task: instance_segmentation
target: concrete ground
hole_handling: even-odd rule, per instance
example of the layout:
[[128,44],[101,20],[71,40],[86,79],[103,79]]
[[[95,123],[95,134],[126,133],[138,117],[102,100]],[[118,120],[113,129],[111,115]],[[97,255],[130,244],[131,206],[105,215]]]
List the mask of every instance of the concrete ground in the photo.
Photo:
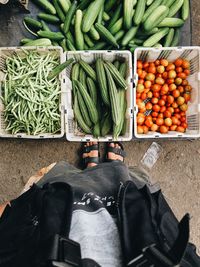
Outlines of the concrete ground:
[[[200,248],[200,169],[200,140],[195,141],[159,141],[158,143],[162,146],[163,152],[151,173],[153,180],[160,183],[165,196],[179,219],[188,211],[191,216],[191,241],[195,243]],[[0,202],[16,197],[22,189],[28,178],[39,169],[55,161],[66,160],[77,165],[78,155],[79,143],[70,143],[63,140],[37,141],[15,140],[0,140]],[[126,163],[130,166],[137,165],[152,142],[146,141],[138,142],[130,142],[125,144],[125,148],[127,152],[127,156]],[[200,45],[200,34],[199,30],[200,16],[200,0],[192,0],[192,7],[193,31],[193,45]]]

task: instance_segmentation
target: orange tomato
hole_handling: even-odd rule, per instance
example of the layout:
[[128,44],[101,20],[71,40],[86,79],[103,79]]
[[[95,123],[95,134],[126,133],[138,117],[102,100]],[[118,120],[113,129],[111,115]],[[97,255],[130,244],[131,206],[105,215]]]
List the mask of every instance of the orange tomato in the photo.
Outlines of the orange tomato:
[[161,106],[160,111],[162,113],[164,113],[166,111],[166,107],[165,106]]
[[140,117],[137,117],[137,124],[141,126],[144,124],[145,118],[142,117],[142,116],[138,116]]
[[168,77],[169,79],[173,79],[176,78],[177,75],[175,70],[170,70],[168,73]]
[[174,84],[170,84],[169,87],[169,91],[172,91],[176,89],[178,87]]
[[153,92],[153,96],[158,98],[160,96],[159,92]]
[[190,70],[189,69],[185,69],[184,72],[186,75],[187,76],[191,75],[190,74]]
[[142,71],[141,75],[138,76],[142,79],[145,79],[146,78],[147,72],[146,71]]
[[145,89],[143,84],[138,84],[136,89],[137,93],[142,93],[144,90]]
[[181,126],[178,126],[176,129],[176,131],[183,133],[185,132],[185,128]]
[[177,73],[179,73],[183,72],[183,68],[181,67],[177,67],[176,70]]
[[172,119],[170,118],[166,118],[164,121],[165,125],[169,127],[172,126]]
[[156,60],[155,63],[156,66],[159,66],[160,64],[160,60]]
[[163,125],[161,126],[160,126],[159,130],[161,131],[159,132],[165,134],[168,133],[168,127],[164,125]]
[[159,127],[157,124],[153,124],[151,128],[151,131],[155,132],[158,131]]
[[144,79],[139,79],[138,82],[138,84],[144,84]]
[[174,108],[172,107],[168,107],[167,110],[168,111],[172,114],[174,113]]
[[162,78],[162,74],[158,73],[156,74],[156,78]]
[[[180,119],[181,122],[186,122],[186,117],[184,116],[183,115]],[[180,113],[180,115],[181,115],[181,114]]]
[[165,67],[163,65],[159,65],[156,69],[159,74],[163,74],[165,71]]
[[143,134],[144,133],[143,128],[142,126],[137,126],[137,133],[139,134]]
[[155,81],[156,83],[160,85],[164,85],[165,81],[163,78],[159,77],[157,77]]
[[178,105],[175,101],[172,105],[173,108],[178,108]]
[[146,134],[148,133],[149,129],[145,124],[143,127],[143,133]]
[[180,106],[180,110],[183,111],[187,111],[188,110],[188,106],[185,102],[184,104]]
[[183,60],[182,65],[183,68],[185,69],[189,69],[190,65],[189,61],[187,60]]
[[162,98],[165,102],[167,99],[167,95],[163,95],[162,97],[161,95],[161,100]]
[[165,59],[161,59],[160,61],[161,62],[159,63],[165,67],[167,67],[169,63],[168,60]]
[[164,122],[163,118],[158,118],[156,119],[156,123],[159,127],[160,126],[164,124]]
[[167,67],[166,68],[167,71],[175,70],[175,65],[173,63],[169,63]]
[[142,93],[140,98],[143,100],[145,100],[147,98],[147,94],[144,92]]
[[184,79],[188,78],[187,77],[186,73],[182,72],[180,73],[178,73],[177,77],[178,77],[184,80]]
[[153,96],[153,94],[150,90],[147,94],[148,99],[149,98],[152,98]]
[[145,105],[144,107],[142,107],[138,110],[142,113],[146,112],[146,110]]
[[184,104],[185,100],[184,97],[180,96],[179,96],[176,101],[179,106]]
[[141,93],[137,93],[136,91],[136,99],[139,99],[141,97]]
[[143,71],[141,70],[143,69],[137,69],[137,73],[139,77],[141,76]]
[[151,73],[156,74],[156,67],[155,66],[151,66],[148,68],[148,72]]
[[175,108],[174,111],[176,113],[180,113],[180,109],[179,108]]
[[192,91],[192,87],[190,85],[186,85],[188,86],[185,86],[185,91],[187,92],[191,92]]
[[186,80],[183,80],[182,82],[182,86],[186,86],[190,83]]
[[166,80],[168,77],[168,72],[164,72],[162,75],[162,78]]
[[172,119],[172,124],[174,125],[178,125],[179,120],[178,119],[178,118],[174,116],[170,119]]
[[149,115],[145,117],[147,121],[148,120],[152,120],[152,116],[150,115]]
[[176,89],[177,90],[173,90],[172,94],[174,98],[178,98],[180,95],[180,91]]
[[147,94],[150,90],[150,88],[146,88],[144,91],[144,93],[146,93]]
[[148,68],[149,67],[149,63],[147,62],[143,62],[143,68]]
[[161,98],[158,102],[159,107],[160,106],[164,106],[165,105],[165,101],[162,99]]
[[166,110],[164,113],[164,117],[167,118],[171,118],[172,115],[170,111]]
[[142,116],[141,117],[145,118],[145,115],[144,114],[139,112],[137,115],[138,117]]
[[138,69],[142,69],[143,68],[143,64],[141,60],[138,60],[137,63],[137,67]]
[[145,76],[147,81],[154,81],[155,79],[155,75],[152,73],[147,73],[146,76]]
[[160,106],[156,104],[154,105],[153,105],[152,109],[154,110],[152,111],[159,112],[160,110]]
[[146,121],[145,119],[145,124],[147,127],[151,128],[153,124],[153,121],[148,119]]
[[175,84],[177,85],[181,85],[182,83],[182,79],[179,77],[178,76],[175,80]]
[[176,67],[181,67],[183,63],[183,60],[181,58],[177,58],[179,59],[176,59],[174,63]]
[[178,88],[177,88],[181,94],[182,92],[183,94],[184,90],[183,86],[178,86]]
[[153,104],[157,104],[159,100],[159,99],[154,97],[154,98],[151,99],[151,103]]
[[155,111],[151,113],[152,117],[154,118],[158,117],[158,112],[155,112]]
[[184,93],[183,98],[184,96],[185,102],[186,102],[190,101],[191,97],[191,94],[189,93]]
[[152,120],[154,124],[156,121],[156,117],[153,117]]
[[168,83],[169,85],[174,83],[174,79],[167,79],[166,81],[167,85]]
[[150,88],[152,84],[152,82],[150,81],[145,81],[144,84],[145,88]]
[[146,107],[147,110],[152,110],[152,106],[154,106],[149,102],[148,102],[145,107]]
[[154,84],[152,87],[152,91],[155,92],[159,92],[161,89],[161,85],[157,84]]
[[181,111],[180,114],[182,116],[186,116],[186,112],[185,111]]
[[188,124],[185,122],[181,123],[180,127],[181,126],[186,129],[188,128]]
[[158,116],[158,118],[162,118],[163,120],[164,116],[163,113],[159,113]]
[[170,127],[170,131],[176,131],[177,125],[173,125],[171,126]]
[[168,96],[167,97],[167,101],[170,105],[171,104],[174,102],[174,97],[170,95]]
[[178,119],[182,118],[181,117],[181,116],[182,115],[178,114],[173,115]]

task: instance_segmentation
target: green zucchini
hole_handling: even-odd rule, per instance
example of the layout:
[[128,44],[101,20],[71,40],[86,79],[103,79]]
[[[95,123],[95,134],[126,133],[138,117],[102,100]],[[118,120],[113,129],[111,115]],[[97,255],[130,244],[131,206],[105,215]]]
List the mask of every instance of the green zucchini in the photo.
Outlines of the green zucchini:
[[115,38],[112,34],[112,33],[107,30],[103,25],[96,23],[95,26],[101,37],[105,40],[110,44],[117,48],[119,48],[119,46]]
[[65,15],[62,10],[59,4],[58,5],[58,0],[52,0],[52,2],[56,10],[58,16],[63,23],[65,20]]
[[74,62],[74,59],[70,58],[72,59],[70,59],[63,63],[59,65],[50,72],[47,78],[49,80],[51,80],[58,76],[59,74],[71,64]]
[[39,18],[47,22],[52,23],[59,23],[60,21],[60,20],[57,16],[49,14],[43,13],[39,13],[38,15],[38,19]]
[[75,0],[74,0],[67,13],[65,19],[64,23],[63,30],[65,33],[68,33],[72,19],[76,11],[77,6],[78,2]]
[[64,13],[66,15],[71,5],[71,1],[69,0],[58,0],[58,2]]
[[125,34],[125,31],[123,30],[121,30],[117,32],[114,36],[117,42],[122,39],[122,38]]
[[162,0],[154,0],[154,1],[146,10],[143,16],[142,21],[143,22],[147,19],[150,14],[159,6],[160,6],[160,5],[162,2]]
[[35,3],[38,4],[38,5],[49,13],[53,15],[57,14],[56,13],[56,10],[54,6],[52,5],[50,1],[46,0],[34,0]]
[[169,28],[164,28],[162,29],[157,33],[149,37],[143,44],[144,47],[151,47],[153,46],[160,41],[163,37],[167,35],[169,31]]
[[90,36],[93,40],[98,41],[100,38],[100,36],[98,32],[95,28],[93,24],[92,27],[91,27],[89,32]]
[[51,40],[58,41],[62,40],[63,38],[64,40],[64,35],[60,32],[44,31],[41,30],[37,32],[38,36],[42,37],[43,38],[47,38]]
[[181,8],[183,6],[184,0],[176,0],[172,5],[170,8],[169,12],[168,17],[173,17]]
[[175,47],[179,45],[180,37],[180,30],[178,27],[175,31],[173,40],[171,44],[171,47]]
[[[129,30],[131,28],[132,24],[132,12],[134,7],[137,2],[138,1],[132,0],[124,0],[124,4],[123,6],[124,8],[123,13],[124,25],[125,29]],[[143,0],[143,2],[146,2],[146,0]],[[137,0],[139,1],[141,0]]]
[[137,0],[137,3],[133,19],[135,25],[139,25],[141,22],[145,12],[146,2],[146,0]]
[[135,36],[137,32],[138,28],[138,26],[135,27],[132,27],[124,36],[124,38],[123,38],[121,43],[123,47],[124,46],[128,45],[128,44]]
[[84,50],[84,39],[83,34],[81,30],[82,21],[83,15],[82,11],[78,9],[76,12],[75,19],[75,38],[76,48],[79,50]]
[[120,16],[122,12],[122,4],[120,4],[117,8],[112,17],[109,23],[107,28],[108,28],[109,31],[111,28],[120,17]]
[[184,22],[185,21],[179,18],[166,18],[157,26],[160,27],[179,27],[183,26]]
[[170,47],[174,37],[175,32],[174,28],[171,28],[166,36],[164,44],[164,47]]
[[190,4],[189,0],[184,0],[184,2],[182,8],[182,18],[184,21],[188,19],[190,10]]
[[42,29],[42,25],[41,22],[38,21],[30,17],[26,17],[25,16],[24,21],[28,27],[34,28],[35,29],[39,29],[37,30]]
[[121,18],[119,19],[115,22],[115,24],[108,30],[114,35],[119,31],[122,29],[123,25],[123,18]]

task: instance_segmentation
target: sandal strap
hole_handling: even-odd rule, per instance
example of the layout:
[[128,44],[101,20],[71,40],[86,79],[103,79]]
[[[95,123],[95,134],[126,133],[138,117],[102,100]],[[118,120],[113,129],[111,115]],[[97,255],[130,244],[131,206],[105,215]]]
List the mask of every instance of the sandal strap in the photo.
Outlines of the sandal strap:
[[124,159],[126,156],[126,152],[121,148],[111,147],[109,146],[107,151],[115,154],[118,155],[122,156]]
[[87,165],[90,163],[92,163],[99,164],[100,162],[100,158],[98,157],[87,157],[82,160],[84,160],[84,164]]
[[99,150],[99,148],[98,144],[94,144],[96,145],[87,146],[83,148],[83,153],[90,153],[88,152]]

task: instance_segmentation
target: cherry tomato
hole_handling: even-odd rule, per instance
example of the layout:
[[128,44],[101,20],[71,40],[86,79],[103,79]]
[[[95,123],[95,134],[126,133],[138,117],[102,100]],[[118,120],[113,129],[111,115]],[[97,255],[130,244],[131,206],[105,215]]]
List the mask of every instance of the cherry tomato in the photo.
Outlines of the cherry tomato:
[[159,107],[160,106],[164,106],[165,105],[165,101],[162,99],[161,98],[158,102]]
[[167,118],[171,118],[172,115],[170,111],[166,110],[164,113],[164,117]]
[[186,86],[190,83],[186,80],[183,80],[182,82],[182,86]]
[[166,95],[168,93],[169,89],[168,85],[164,85],[161,89],[160,94],[162,95]]
[[190,101],[191,97],[191,94],[189,93],[184,93],[183,98],[184,96],[185,102],[186,102]]
[[172,115],[174,112],[174,108],[170,106],[170,107],[167,108],[167,112],[168,110]]
[[166,118],[164,121],[165,125],[169,127],[172,125],[172,119],[170,118]]
[[174,83],[174,79],[167,79],[166,81],[168,85],[169,83],[169,85]]
[[143,125],[143,133],[146,134],[148,133],[149,129],[146,125]]
[[185,69],[189,69],[190,65],[189,61],[187,60],[183,60],[182,65],[183,68]]
[[165,81],[163,78],[159,77],[157,78],[156,78],[155,82],[160,85],[164,85]]
[[179,106],[184,104],[185,102],[185,101],[184,97],[180,96],[179,96],[176,101]]
[[137,126],[137,133],[139,134],[143,134],[144,133],[143,128],[142,126]]
[[173,63],[169,63],[167,67],[166,68],[167,71],[175,70],[175,65]]
[[156,119],[156,123],[159,127],[160,126],[164,124],[164,122],[163,118],[158,118]]
[[155,63],[156,66],[159,66],[160,64],[160,60],[156,60]]
[[181,117],[181,116],[182,115],[178,114],[173,115],[178,119],[182,118]]
[[161,99],[165,101],[167,101],[167,95],[163,95],[162,97],[161,95]]
[[173,79],[176,78],[177,75],[175,70],[170,70],[168,73],[168,77],[169,79]]
[[139,79],[138,82],[138,84],[144,84],[144,79]]
[[137,118],[137,124],[141,126],[144,124],[145,118],[144,118],[140,116],[138,117]]
[[187,78],[187,75],[183,72],[179,73],[178,73],[177,77],[178,77],[184,80],[185,79]]
[[160,106],[156,104],[152,106],[154,107],[153,108],[152,107],[153,111],[158,112],[160,111]]
[[169,63],[168,60],[165,59],[161,59],[160,61],[161,62],[159,63],[165,67],[167,67]]
[[180,126],[186,129],[188,128],[188,124],[185,122],[183,122],[183,124],[182,122]]
[[186,117],[184,116],[183,115],[180,119],[181,122],[186,122]]
[[138,84],[136,90],[138,93],[142,93],[144,90],[145,89],[143,84]]
[[161,106],[160,111],[162,113],[164,113],[166,111],[166,107],[165,106]]
[[190,70],[189,69],[185,69],[184,72],[186,75],[187,76],[191,75],[190,74]]
[[161,89],[161,85],[157,84],[154,84],[152,87],[152,91],[155,92],[159,92]]
[[172,106],[174,109],[179,107],[178,106],[178,105],[175,101],[172,105]]
[[152,127],[153,123],[153,121],[149,119],[145,120],[145,125],[150,128]]
[[170,127],[170,131],[176,131],[177,125],[173,125]]
[[170,119],[172,119],[172,124],[174,125],[178,125],[179,120],[178,119],[178,118],[174,116]]
[[177,58],[179,59],[176,59],[174,63],[176,67],[181,67],[183,63],[183,60],[181,58]]
[[137,67],[138,69],[142,69],[143,68],[143,64],[141,60],[138,60],[137,63]]
[[176,131],[183,133],[185,132],[185,128],[181,127],[183,126],[178,126],[176,129]]
[[176,89],[178,87],[174,84],[170,84],[169,87],[169,91],[172,91]]
[[139,112],[137,115],[137,117],[141,117],[145,118],[145,115],[144,114]]
[[165,67],[163,65],[159,65],[156,69],[158,73],[163,74],[165,71]]
[[167,97],[167,101],[170,105],[171,104],[174,102],[174,97],[170,95],[168,96]]
[[156,78],[162,78],[162,74],[158,73],[156,74]]
[[151,66],[148,68],[148,72],[151,73],[156,74],[156,67],[155,66]]
[[145,81],[144,84],[145,88],[150,88],[152,84],[151,81]]
[[140,99],[141,95],[141,93],[137,93],[136,91],[136,99]]
[[140,98],[143,100],[145,100],[147,98],[147,94],[144,92],[142,93]]
[[151,103],[153,104],[157,104],[159,100],[159,99],[154,97],[154,98],[151,99]]
[[185,92],[191,92],[192,91],[192,87],[190,85],[186,85],[188,86],[185,86]]
[[138,110],[142,113],[146,112],[146,110],[145,106],[141,108]]
[[149,67],[149,63],[147,62],[143,62],[143,68],[148,68]]
[[185,116],[186,116],[186,112],[185,111],[181,111],[180,114],[182,117]]
[[[137,104],[139,109],[141,109],[145,108],[145,104],[141,99],[136,99],[136,104]],[[147,109],[145,109],[145,110],[146,110]]]
[[181,94],[182,92],[183,94],[184,90],[183,86],[178,86],[178,88],[177,88]]
[[178,76],[175,80],[175,84],[177,85],[181,85],[182,83],[182,79],[179,77]]
[[152,116],[151,115],[147,115],[146,118],[146,120],[152,120]]
[[157,124],[153,124],[151,128],[151,131],[155,132],[158,131],[159,127]]
[[161,134],[162,132],[163,134],[168,133],[168,129],[165,125],[162,125],[162,127],[161,125],[159,129]]
[[160,96],[159,92],[153,92],[153,96],[158,98]]
[[178,98],[180,95],[180,91],[176,89],[177,90],[173,90],[172,94],[174,98]]
[[146,107],[147,110],[152,110],[152,104],[149,102],[148,102],[145,107]]
[[180,106],[180,110],[183,111],[187,111],[188,110],[188,106],[185,102],[184,104]]
[[146,76],[145,76],[147,81],[154,81],[155,79],[155,75],[152,73],[147,73]]
[[180,113],[180,109],[179,108],[175,108],[174,111],[176,113]]
[[183,72],[183,68],[181,67],[177,67],[176,70],[177,73],[179,73]]
[[150,88],[145,88],[144,93],[146,93],[147,94],[150,90]]
[[158,112],[155,112],[155,111],[151,113],[152,117],[154,118],[158,117]]
[[139,76],[139,78],[144,79],[146,78],[147,74],[147,72],[146,71],[142,71],[142,72]]
[[168,77],[168,72],[164,72],[162,75],[162,78],[166,80]]
[[152,98],[153,96],[153,94],[150,90],[147,94],[148,99],[149,98]]
[[158,118],[162,118],[163,120],[164,117],[163,113],[159,113]]

